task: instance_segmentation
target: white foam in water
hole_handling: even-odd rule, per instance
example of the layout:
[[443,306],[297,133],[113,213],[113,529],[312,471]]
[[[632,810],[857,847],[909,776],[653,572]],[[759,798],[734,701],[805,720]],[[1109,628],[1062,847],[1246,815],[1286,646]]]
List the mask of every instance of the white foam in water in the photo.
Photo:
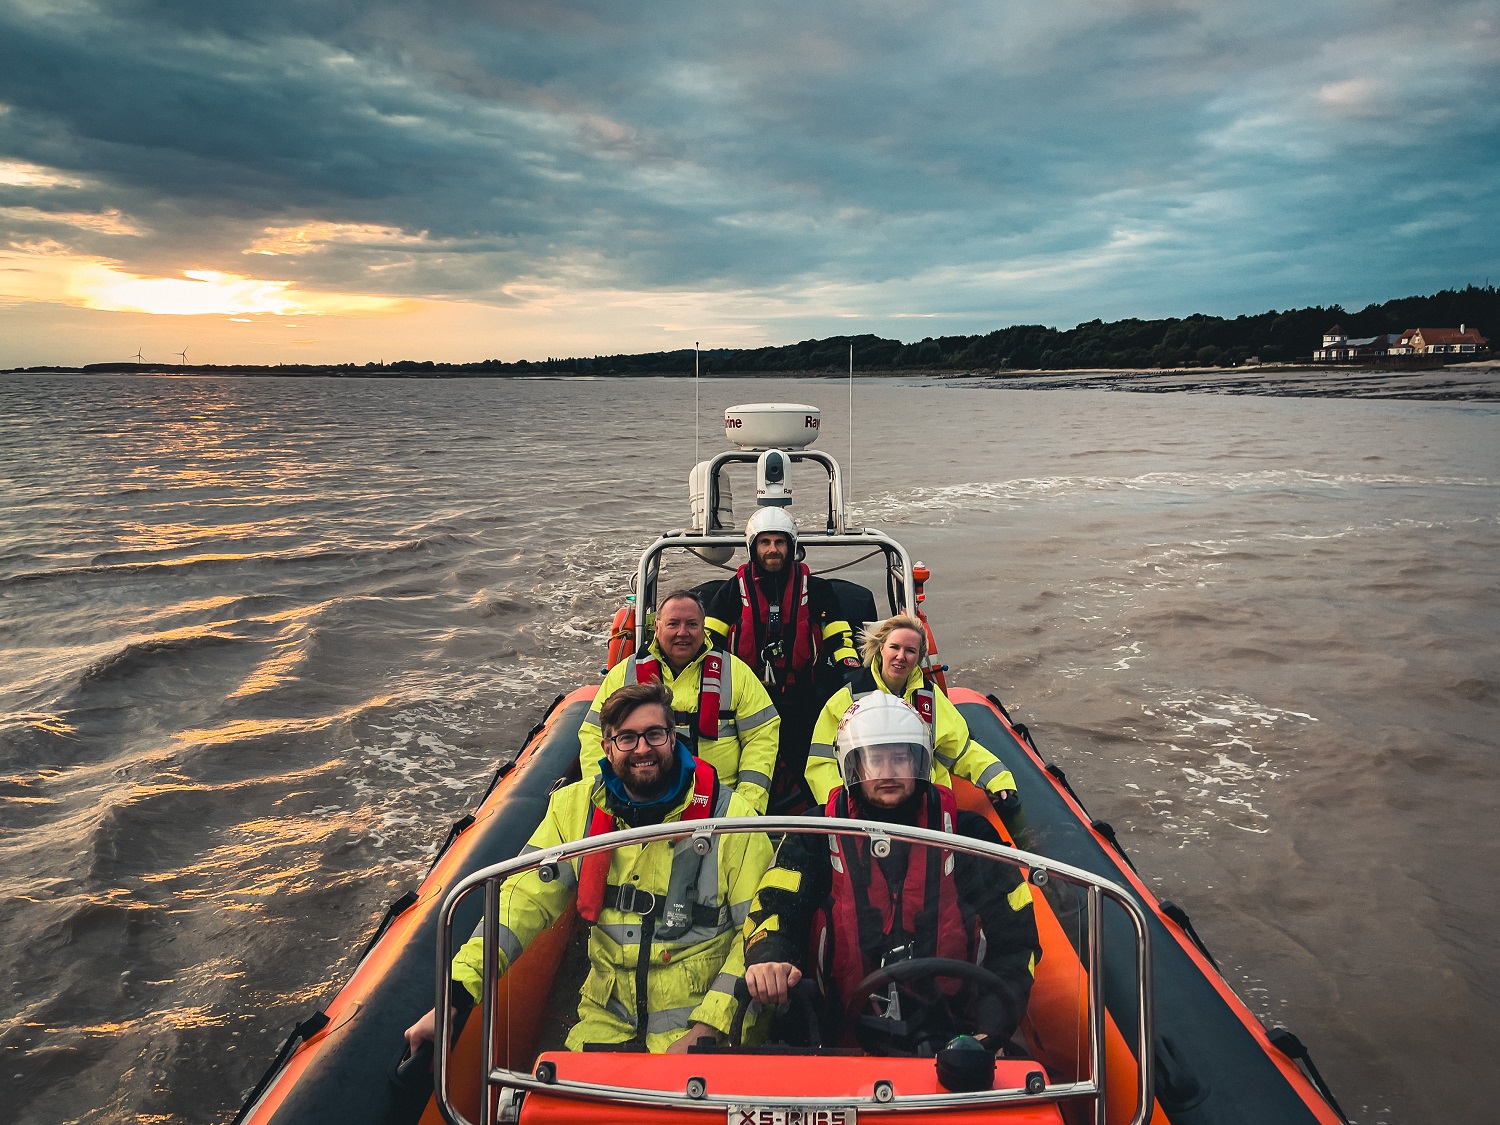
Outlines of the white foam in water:
[[1173,784],[1178,803],[1162,789],[1144,803],[1159,817],[1161,828],[1181,834],[1181,847],[1193,840],[1207,838],[1216,825],[1224,824],[1244,832],[1264,835],[1271,815],[1256,805],[1263,798],[1265,784],[1283,778],[1285,771],[1276,765],[1271,752],[1258,747],[1269,739],[1281,740],[1296,727],[1319,721],[1311,714],[1270,707],[1243,696],[1204,695],[1162,698],[1155,706],[1140,704],[1140,711],[1171,732],[1163,757],[1141,759],[1159,768],[1160,773],[1176,772],[1185,782]]
[[1063,476],[974,482],[877,494],[860,500],[858,516],[863,521],[924,522],[923,513],[937,514],[936,524],[951,523],[955,515],[970,516],[977,511],[1018,510],[1041,501],[1055,502],[1094,497],[1106,502],[1122,491],[1156,492],[1229,493],[1294,489],[1299,491],[1380,487],[1454,487],[1493,488],[1499,481],[1480,477],[1418,477],[1395,474],[1327,474],[1298,469],[1231,473],[1154,472],[1130,476]]
[[448,739],[473,734],[475,729],[463,710],[436,702],[401,709],[390,717],[389,725],[369,724],[376,737],[353,746],[350,759],[363,767],[350,781],[363,803],[363,812],[374,820],[367,840],[373,849],[387,851],[393,867],[417,866],[432,858],[434,811],[443,812],[456,804],[463,805],[473,786],[475,767],[486,765]]

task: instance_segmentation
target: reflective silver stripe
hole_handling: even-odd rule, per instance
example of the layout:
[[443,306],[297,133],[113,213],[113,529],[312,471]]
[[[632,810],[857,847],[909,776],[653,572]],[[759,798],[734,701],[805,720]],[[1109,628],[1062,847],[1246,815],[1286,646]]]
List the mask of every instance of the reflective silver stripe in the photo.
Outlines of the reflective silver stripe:
[[586,714],[583,721],[585,724],[592,725],[597,727],[601,726],[598,712],[590,709]]
[[635,1027],[635,1013],[628,1008],[618,997],[611,995],[605,1006],[607,1011],[631,1026]]
[[727,928],[727,924],[717,929],[710,929],[702,927],[695,927],[680,936],[662,944],[666,945],[675,950],[687,949],[700,944],[717,939],[723,936]]
[[594,928],[622,946],[639,945],[641,925],[637,923],[597,923]]
[[743,717],[737,720],[739,730],[743,733],[756,728],[769,722],[779,715],[773,706],[768,706],[748,716]]
[[757,771],[742,769],[737,776],[740,784],[747,783],[758,785],[767,790],[770,788],[770,778],[766,775]]
[[662,1034],[692,1026],[692,1013],[697,1010],[697,1005],[687,1007],[668,1009],[648,1013],[646,1028],[647,1034]]
[[[501,951],[505,954],[508,959],[514,959],[524,948],[514,933],[504,924],[499,925]],[[484,935],[484,918],[481,916],[470,939],[482,939]]]
[[951,771],[956,764],[957,758],[935,751],[934,756],[938,762]]
[[500,952],[505,956],[507,963],[511,963],[523,952],[524,947],[517,935],[502,923],[498,928],[498,943]]
[[710,987],[709,991],[716,991],[733,996],[738,982],[740,978],[728,973],[720,973]]
[[809,757],[835,758],[836,756],[834,745],[826,744],[812,743],[809,748]]
[[983,771],[976,784],[982,789],[986,788],[989,782],[1007,771],[1004,763],[998,761]]
[[731,904],[730,911],[734,924],[737,927],[743,924],[750,911],[753,904],[753,898],[737,904]]

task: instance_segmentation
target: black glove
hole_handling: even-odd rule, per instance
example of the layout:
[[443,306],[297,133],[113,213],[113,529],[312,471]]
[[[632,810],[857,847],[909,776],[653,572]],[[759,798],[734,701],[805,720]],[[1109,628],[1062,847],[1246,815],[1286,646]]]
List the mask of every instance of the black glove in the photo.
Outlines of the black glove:
[[1018,792],[1013,789],[986,794],[995,810],[1003,815],[1008,815],[1019,810],[1021,806],[1021,800]]

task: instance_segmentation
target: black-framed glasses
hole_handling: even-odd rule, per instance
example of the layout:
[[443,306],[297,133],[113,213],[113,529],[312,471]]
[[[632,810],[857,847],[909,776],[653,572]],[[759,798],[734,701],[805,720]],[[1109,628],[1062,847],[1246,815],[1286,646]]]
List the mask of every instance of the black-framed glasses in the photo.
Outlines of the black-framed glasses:
[[671,728],[663,726],[652,726],[641,732],[629,731],[620,731],[609,739],[619,749],[626,752],[633,751],[643,738],[650,748],[661,748],[668,744],[674,732]]

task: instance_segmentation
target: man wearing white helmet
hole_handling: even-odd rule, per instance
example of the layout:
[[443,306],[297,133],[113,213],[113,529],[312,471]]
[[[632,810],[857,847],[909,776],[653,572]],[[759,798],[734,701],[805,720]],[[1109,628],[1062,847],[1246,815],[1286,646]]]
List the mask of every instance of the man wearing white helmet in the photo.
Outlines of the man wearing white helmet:
[[[971,1034],[993,1052],[1011,1038],[1023,1018],[1041,951],[1029,887],[1013,866],[967,854],[891,840],[886,856],[875,855],[867,837],[849,834],[786,836],[751,905],[747,926],[745,979],[752,999],[764,1004],[781,1004],[805,974],[812,977],[824,1002],[823,1041],[917,1054],[937,1049],[954,1035]],[[909,704],[889,694],[872,694],[854,703],[842,719],[835,743],[843,783],[816,814],[879,821],[948,832],[1000,844],[994,825],[979,814],[958,810],[951,788],[931,781],[931,729]],[[895,983],[870,994],[858,1012],[845,1011],[859,996],[857,985],[878,969],[931,957],[985,969],[983,987],[925,986],[923,995]]]
[[799,812],[812,801],[803,776],[807,750],[822,703],[843,683],[834,667],[860,668],[851,630],[831,583],[811,575],[807,566],[798,560],[798,530],[792,517],[783,507],[759,507],[746,524],[747,561],[721,589],[709,605],[705,625],[715,640],[757,672],[781,718],[777,773],[773,781],[770,813]]

